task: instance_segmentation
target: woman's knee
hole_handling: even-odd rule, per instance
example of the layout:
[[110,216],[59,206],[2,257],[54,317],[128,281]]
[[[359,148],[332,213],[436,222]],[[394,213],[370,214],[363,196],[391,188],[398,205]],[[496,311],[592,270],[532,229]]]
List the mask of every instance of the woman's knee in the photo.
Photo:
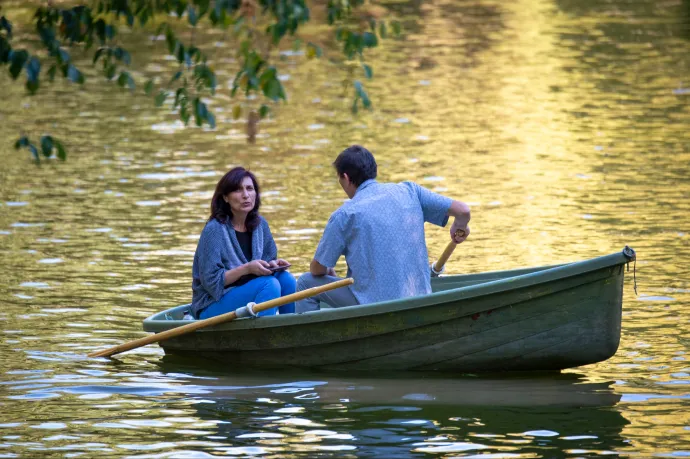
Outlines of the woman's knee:
[[287,271],[282,271],[284,272],[279,273],[276,277],[279,282],[282,296],[283,295],[296,292],[296,281],[294,277],[291,273]]
[[262,285],[261,290],[274,293],[276,297],[280,296],[281,286],[280,282],[273,276],[263,276],[261,279],[264,281]]

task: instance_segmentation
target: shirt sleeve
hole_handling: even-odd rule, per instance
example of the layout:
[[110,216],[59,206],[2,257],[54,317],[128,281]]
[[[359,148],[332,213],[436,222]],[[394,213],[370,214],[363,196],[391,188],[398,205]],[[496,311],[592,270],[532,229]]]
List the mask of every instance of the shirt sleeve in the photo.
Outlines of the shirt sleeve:
[[277,247],[274,239],[271,232],[267,221],[263,219],[262,223],[263,237],[264,241],[263,254],[262,259],[265,261],[271,261],[276,259],[278,254]]
[[423,212],[424,221],[443,227],[448,223],[448,211],[453,201],[452,199],[431,191],[413,182],[402,182],[411,188],[417,197]]
[[197,250],[199,267],[199,278],[200,282],[203,287],[215,301],[220,300],[223,294],[225,280],[224,276],[225,270],[221,257],[221,246],[225,240],[221,232],[224,229],[218,225],[210,224],[202,231],[199,241]]
[[334,267],[342,254],[343,256],[346,246],[346,242],[343,225],[341,221],[340,214],[336,212],[330,217],[316,251],[314,258],[317,262],[326,267]]

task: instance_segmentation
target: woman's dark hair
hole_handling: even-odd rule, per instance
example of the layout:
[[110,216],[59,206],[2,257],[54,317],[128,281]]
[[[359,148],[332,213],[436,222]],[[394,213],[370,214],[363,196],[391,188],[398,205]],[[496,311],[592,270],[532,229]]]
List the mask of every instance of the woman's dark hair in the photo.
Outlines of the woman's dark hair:
[[260,197],[260,190],[258,182],[253,173],[242,167],[235,167],[229,171],[221,178],[216,187],[211,204],[211,214],[208,221],[215,219],[222,223],[226,223],[232,220],[232,211],[230,205],[223,199],[227,194],[240,189],[243,181],[245,177],[250,177],[256,192],[256,198],[254,207],[247,216],[246,221],[247,230],[252,231],[258,227],[260,221],[259,216],[259,210],[261,202]]
[[364,147],[357,145],[352,145],[340,153],[333,164],[339,176],[343,176],[346,173],[353,184],[358,187],[367,180],[376,178],[377,174],[377,165],[373,155]]

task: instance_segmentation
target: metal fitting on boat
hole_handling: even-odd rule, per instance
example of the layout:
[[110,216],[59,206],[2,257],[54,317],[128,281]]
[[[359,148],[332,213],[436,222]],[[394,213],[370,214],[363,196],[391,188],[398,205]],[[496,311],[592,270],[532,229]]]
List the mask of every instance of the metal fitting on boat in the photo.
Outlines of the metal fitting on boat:
[[635,260],[636,258],[636,254],[634,250],[630,247],[626,245],[622,252],[624,256],[625,256],[631,260]]
[[235,312],[237,318],[249,317],[253,317],[255,318],[257,317],[257,313],[255,312],[253,308],[256,304],[257,303],[251,302],[245,306],[238,308]]
[[437,277],[441,274],[445,272],[445,263],[444,265],[439,272],[435,268],[435,262],[433,262],[430,264],[431,276],[433,277]]

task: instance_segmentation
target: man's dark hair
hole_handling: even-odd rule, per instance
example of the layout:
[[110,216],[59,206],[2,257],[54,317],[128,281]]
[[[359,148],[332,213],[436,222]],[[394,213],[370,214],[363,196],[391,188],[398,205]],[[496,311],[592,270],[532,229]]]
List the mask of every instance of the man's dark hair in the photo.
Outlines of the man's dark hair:
[[347,174],[351,182],[358,187],[367,180],[376,178],[377,174],[377,165],[372,153],[362,146],[356,145],[352,145],[341,152],[336,159],[333,164],[339,176],[343,177],[343,174]]

